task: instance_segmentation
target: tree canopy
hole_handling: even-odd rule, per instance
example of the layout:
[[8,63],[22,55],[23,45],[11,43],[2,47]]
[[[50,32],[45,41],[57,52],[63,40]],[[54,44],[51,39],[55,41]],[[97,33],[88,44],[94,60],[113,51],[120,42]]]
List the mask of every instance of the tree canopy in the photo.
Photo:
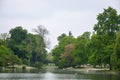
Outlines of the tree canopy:
[[[120,22],[120,15],[118,15],[116,10],[110,7],[109,6],[106,10],[105,8],[103,12],[98,14],[97,19],[98,22],[93,26],[94,31],[92,35],[90,35],[90,32],[85,32],[81,35],[76,38],[73,38],[73,36],[67,36],[63,33],[62,35],[58,37],[59,44],[52,50],[52,53],[54,57],[56,65],[60,68],[67,67],[74,67],[78,66],[81,67],[81,65],[89,64],[93,65],[93,67],[99,66],[100,67],[108,67],[113,70],[113,69],[118,70],[120,69],[120,61],[119,56],[120,51],[119,46],[119,42]],[[72,50],[70,47],[66,47],[70,45],[75,47]],[[69,55],[69,59],[68,57]]]
[[[44,64],[46,63],[46,58],[47,54],[45,53],[47,53],[45,44],[45,40],[44,38],[47,33],[48,35],[48,32],[46,28],[42,29],[44,28],[38,27],[38,31],[37,29],[35,30],[40,32],[37,34],[28,33],[28,31],[27,30],[22,28],[22,26],[17,26],[19,27],[12,28],[9,32],[9,34],[5,33],[4,33],[0,35],[0,61],[1,65],[0,66],[5,66],[3,67],[16,64],[25,64],[30,66],[39,67],[39,68]],[[10,65],[7,65],[8,64]]]

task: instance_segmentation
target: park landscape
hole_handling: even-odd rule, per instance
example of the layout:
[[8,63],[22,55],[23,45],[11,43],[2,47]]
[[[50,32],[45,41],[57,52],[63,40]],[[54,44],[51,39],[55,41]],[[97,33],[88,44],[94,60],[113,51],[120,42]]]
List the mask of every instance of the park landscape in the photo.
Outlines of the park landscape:
[[[117,75],[117,76],[116,80],[120,79],[119,78],[120,72],[120,16],[114,8],[110,7],[107,8],[103,9],[103,12],[101,12],[96,16],[97,22],[93,27],[93,32],[87,31],[82,34],[78,34],[80,35],[78,37],[74,37],[73,33],[72,35],[72,29],[70,32],[68,29],[68,34],[60,32],[62,34],[57,37],[58,43],[55,47],[48,52],[47,49],[50,43],[51,42],[47,40],[47,35],[49,35],[49,31],[44,25],[40,25],[35,28],[32,29],[33,33],[28,32],[26,28],[25,30],[22,26],[17,26],[9,31],[9,33],[1,33],[0,36],[0,71],[3,73],[12,73],[28,73],[31,71],[37,71],[39,78],[38,76],[37,79],[43,77],[38,73],[42,73],[41,69],[42,70],[49,71],[47,74],[48,77],[50,77],[54,74],[49,73],[51,72],[53,73],[57,71],[63,73],[67,71],[72,74],[77,75],[81,74],[81,72],[85,74],[96,72],[107,73],[111,75]],[[115,77],[111,78],[115,80]],[[30,77],[31,79],[32,80],[33,78]],[[69,77],[70,76],[66,77],[69,78]],[[108,80],[110,79],[105,79]]]
[[48,53],[46,49],[50,42],[46,40],[46,35],[50,34],[49,33],[49,31],[42,25],[41,25],[34,29],[32,30],[36,33],[30,33],[25,29],[22,28],[22,26],[18,26],[10,30],[9,33],[2,33],[0,36],[0,64],[1,68],[4,67],[10,67],[8,66],[14,67],[14,65],[25,65],[40,68],[42,68],[42,66],[49,63],[53,63],[59,68],[65,68],[72,67],[74,68],[79,67],[83,67],[87,65],[91,65],[93,67],[105,68],[109,68],[109,70],[114,70],[119,71],[120,69],[120,60],[119,55],[120,51],[120,20],[120,16],[114,8],[108,7],[107,9],[103,9],[105,10],[97,16],[97,19],[98,21],[93,28],[94,32],[90,33],[92,32],[87,31],[85,32],[81,35],[76,38],[73,36],[71,31],[70,30],[68,34],[63,33],[57,38],[58,42],[58,45],[57,45]]

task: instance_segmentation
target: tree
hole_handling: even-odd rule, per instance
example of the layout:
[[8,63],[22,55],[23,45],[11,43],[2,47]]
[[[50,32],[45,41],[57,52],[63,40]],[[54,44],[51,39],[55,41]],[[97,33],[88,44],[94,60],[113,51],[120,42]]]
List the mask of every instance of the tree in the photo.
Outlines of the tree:
[[114,52],[111,57],[111,62],[113,67],[111,68],[114,70],[120,70],[120,31],[118,34],[117,32],[117,36],[114,49]]
[[68,35],[70,36],[66,36],[65,34],[60,35],[58,38],[59,43],[52,51],[52,55],[53,53],[54,60],[57,66],[60,68],[73,67],[82,65],[87,64],[88,60],[89,48],[90,36],[90,32],[86,32],[84,33],[80,36],[77,38],[77,39],[72,36]]
[[57,39],[59,42],[66,36],[68,36],[64,33],[60,35]]
[[39,69],[42,65],[42,64],[46,62],[46,53],[45,48],[42,54],[40,50],[40,43],[41,43],[39,39],[39,35],[37,34],[33,34],[29,33],[28,35],[27,33],[27,38],[23,41],[22,42],[20,46],[19,44],[19,49],[22,50],[18,52],[24,51],[25,53],[24,57],[25,56],[23,59],[23,63],[29,65],[30,66],[39,67]]
[[11,48],[15,55],[16,55],[20,58],[25,59],[26,57],[26,53],[25,46],[22,46],[22,42],[26,39],[27,35],[27,30],[22,28],[23,27],[20,26],[16,27],[10,30],[9,32],[11,36],[7,43],[10,48]]
[[[94,50],[97,55],[99,55],[97,54],[101,55],[102,58],[99,60],[97,61],[101,63],[99,64],[109,64],[110,68],[111,69],[112,69],[110,57],[111,57],[111,54],[113,54],[113,49],[112,47],[114,46],[116,35],[117,32],[120,31],[119,18],[118,14],[117,16],[117,11],[114,9],[110,7],[108,9],[104,9],[103,13],[101,13],[97,16],[97,20],[98,20],[97,24],[95,24],[94,29],[96,34],[97,42],[95,43],[94,44],[98,44],[96,43],[99,42],[99,46],[100,46],[99,48],[98,45],[97,46],[98,48],[97,50]],[[94,46],[93,50],[95,48]],[[102,57],[103,56],[105,57]]]
[[42,55],[40,59],[46,60],[44,59],[46,56],[46,52],[47,54],[46,48],[48,44],[46,43],[48,43],[46,37],[49,33],[49,32],[44,26],[40,25],[40,27],[39,25],[37,29],[33,29],[39,36],[38,40],[36,41],[40,41],[38,43],[39,45],[37,46],[40,46],[35,49],[36,51],[35,61],[37,61],[39,59],[38,56]]
[[61,54],[59,63],[60,62],[62,62],[64,64],[60,66],[61,68],[70,67],[72,66],[73,61],[72,52],[74,49],[74,44],[73,43],[66,45],[64,50],[66,51],[62,54]]
[[4,42],[1,38],[0,41],[0,45],[4,45]]
[[77,38],[75,44],[75,48],[73,52],[72,53],[74,59],[73,62],[73,66],[75,67],[76,66],[80,66],[86,64],[87,64],[88,60],[89,49],[88,44],[90,40],[90,32],[84,32],[82,35]]
[[8,65],[19,64],[21,63],[19,58],[17,56],[15,57],[12,50],[11,49],[6,47],[7,46],[1,45],[0,48],[0,66],[4,67]]
[[96,65],[102,66],[102,63],[104,63],[104,59],[103,61],[105,54],[104,50],[105,46],[103,43],[107,42],[105,40],[105,36],[104,38],[99,35],[95,34],[93,34],[91,38],[90,45],[90,52],[89,61],[93,66],[94,64],[94,68]]
[[9,32],[11,36],[10,39],[14,40],[15,42],[15,43],[19,44],[26,38],[27,34],[27,30],[24,29],[20,26],[19,26],[15,28],[10,30]]
[[91,33],[87,31],[85,32],[80,36],[85,39],[90,40],[90,35]]
[[22,28],[23,27],[19,26],[14,28],[9,31],[10,35],[9,37],[9,35],[5,33],[0,35],[0,66],[6,66],[7,64],[8,63],[14,67],[15,64],[19,64],[22,63],[27,65],[41,68],[42,64],[46,63],[47,62],[46,58],[47,54],[46,47],[47,44],[45,43],[46,41],[46,36],[48,33],[48,32],[44,27],[40,26],[39,25],[38,30],[36,29],[34,29],[38,34],[27,33],[27,30]]
[[37,27],[39,28],[37,29],[32,29],[39,35],[40,45],[40,49],[42,53],[43,51],[41,50],[46,48],[46,35],[50,34],[49,33],[47,29],[45,28],[43,28],[45,27],[41,25]]
[[[54,60],[55,63],[60,68],[71,66],[71,63],[69,63],[69,60],[71,60],[70,57],[71,56],[71,51],[69,51],[70,49],[69,48],[70,48],[70,44],[74,44],[75,41],[75,38],[71,37],[71,36],[66,36],[65,34],[63,34],[58,37],[59,44],[52,50],[52,55],[53,55]],[[65,59],[65,55],[67,57],[67,59]],[[72,46],[71,47],[72,47]],[[67,56],[66,55],[67,55]]]
[[117,14],[117,11],[114,9],[110,7],[107,8],[109,9],[104,9],[104,12],[99,14],[97,17],[98,22],[99,23],[95,24],[94,29],[96,32],[96,33],[101,35],[102,34],[106,34],[113,37],[114,35],[115,37],[115,33],[119,31],[120,31],[120,30],[119,26],[120,28],[119,22],[119,18]]

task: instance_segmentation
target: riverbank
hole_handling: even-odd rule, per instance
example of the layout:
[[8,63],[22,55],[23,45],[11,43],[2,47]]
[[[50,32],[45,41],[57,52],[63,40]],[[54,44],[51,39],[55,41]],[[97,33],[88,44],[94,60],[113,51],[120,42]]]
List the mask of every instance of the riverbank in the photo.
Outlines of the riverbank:
[[30,72],[36,70],[37,68],[25,65],[16,65],[12,66],[2,67],[0,67],[0,73],[12,73],[10,72],[15,73]]
[[91,74],[95,72],[99,73],[110,74],[117,75],[115,74],[120,74],[120,71],[109,70],[108,68],[73,68],[69,67],[71,68],[62,69],[64,70],[76,72],[81,73],[79,72],[86,73],[91,73]]
[[80,68],[74,68],[70,67],[68,68],[58,69],[58,67],[54,65],[45,65],[41,68],[43,69],[40,69],[38,68],[25,65],[15,65],[13,69],[12,67],[3,68],[1,71],[9,73],[10,72],[18,72],[19,74],[19,72],[23,73],[21,72],[26,73],[36,73],[36,72],[40,73],[48,71],[51,72],[55,73],[59,72],[64,73],[68,72],[71,73],[81,73],[90,74],[94,74],[96,71],[99,75],[99,73],[110,74],[120,74],[120,71],[114,71],[110,70],[107,68],[94,68],[90,67]]

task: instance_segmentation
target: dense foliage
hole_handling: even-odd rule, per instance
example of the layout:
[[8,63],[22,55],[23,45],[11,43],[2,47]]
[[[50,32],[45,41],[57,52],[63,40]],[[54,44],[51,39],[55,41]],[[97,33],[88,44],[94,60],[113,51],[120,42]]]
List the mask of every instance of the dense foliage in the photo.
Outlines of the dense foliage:
[[118,15],[116,10],[110,7],[108,9],[104,9],[104,11],[97,16],[97,18],[98,22],[96,23],[94,27],[94,31],[92,35],[90,35],[90,32],[85,32],[81,35],[76,38],[73,37],[69,35],[68,37],[66,34],[62,34],[62,35],[58,37],[59,44],[52,50],[52,53],[54,57],[54,61],[59,68],[72,67],[80,67],[89,64],[93,65],[95,68],[96,66],[103,67],[108,67],[113,70],[120,70],[120,32],[120,15]]
[[29,66],[39,67],[39,69],[42,65],[42,64],[46,63],[46,52],[47,54],[46,47],[45,40],[44,38],[46,34],[49,34],[47,33],[44,33],[45,29],[48,32],[43,26],[39,26],[38,28],[40,29],[33,29],[39,32],[42,32],[38,34],[36,34],[28,33],[26,29],[24,29],[20,26],[14,28],[9,31],[9,34],[4,33],[0,35],[0,66],[3,67],[11,66],[17,64],[25,64]]

